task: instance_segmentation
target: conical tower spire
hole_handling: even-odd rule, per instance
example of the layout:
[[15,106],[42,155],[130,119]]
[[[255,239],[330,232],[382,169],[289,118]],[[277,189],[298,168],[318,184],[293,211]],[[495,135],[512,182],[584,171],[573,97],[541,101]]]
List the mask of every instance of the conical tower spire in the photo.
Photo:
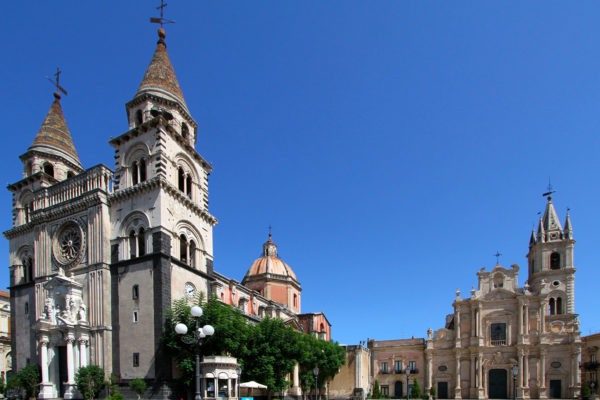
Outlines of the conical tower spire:
[[543,221],[541,217],[540,217],[538,226],[537,235],[537,241],[542,242],[542,243],[545,242],[545,230],[543,225]]
[[158,33],[159,38],[155,52],[142,81],[136,93],[136,97],[146,93],[152,94],[169,99],[178,103],[187,111],[187,106],[168,54],[166,48],[165,38],[166,34],[164,28],[159,28]]
[[567,211],[566,217],[564,231],[564,238],[567,239],[572,240],[573,238],[573,231],[569,213]]
[[56,155],[64,158],[78,167],[83,169],[76,150],[59,101],[61,97],[59,93],[55,91],[54,95],[55,99],[32,144],[28,150]]
[[531,234],[530,238],[529,247],[535,245],[536,241],[536,236],[535,231],[533,228]]

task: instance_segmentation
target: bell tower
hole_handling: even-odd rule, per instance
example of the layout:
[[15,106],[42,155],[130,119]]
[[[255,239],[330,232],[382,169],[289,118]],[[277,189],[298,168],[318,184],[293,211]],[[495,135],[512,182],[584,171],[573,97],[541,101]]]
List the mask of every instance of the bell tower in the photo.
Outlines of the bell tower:
[[560,223],[552,201],[552,197],[548,195],[544,216],[540,218],[537,233],[533,230],[530,238],[528,258],[529,272],[528,284],[533,293],[547,297],[548,305],[548,311],[550,315],[567,314],[574,314],[574,275],[576,270],[574,266],[574,243],[572,225],[568,211],[565,218],[564,230]]

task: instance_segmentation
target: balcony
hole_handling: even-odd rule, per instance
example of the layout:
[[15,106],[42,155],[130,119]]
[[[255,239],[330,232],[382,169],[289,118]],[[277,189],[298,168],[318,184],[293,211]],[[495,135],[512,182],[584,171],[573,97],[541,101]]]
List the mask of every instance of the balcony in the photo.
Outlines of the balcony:
[[[409,370],[411,375],[416,374],[420,373],[419,372],[418,368],[413,368],[411,369],[407,368],[407,370]],[[405,371],[406,373],[406,370]]]
[[507,344],[506,339],[501,339],[497,340],[490,340],[491,346],[506,346]]
[[586,370],[597,370],[599,365],[597,361],[591,361],[583,363],[583,368]]

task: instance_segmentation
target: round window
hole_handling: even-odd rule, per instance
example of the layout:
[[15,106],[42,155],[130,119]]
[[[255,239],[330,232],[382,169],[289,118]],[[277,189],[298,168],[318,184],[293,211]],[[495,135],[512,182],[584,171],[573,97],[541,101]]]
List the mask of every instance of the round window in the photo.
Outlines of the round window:
[[554,368],[559,368],[561,367],[561,363],[557,361],[555,361],[551,363],[551,367]]
[[553,281],[553,286],[557,287],[561,284],[560,283],[559,281]]
[[70,266],[75,264],[80,260],[83,250],[83,243],[84,239],[83,232],[77,223],[73,221],[68,221],[60,227],[55,236],[53,246],[54,256],[59,263],[65,266]]
[[438,371],[443,372],[447,370],[447,366],[443,365],[438,367]]

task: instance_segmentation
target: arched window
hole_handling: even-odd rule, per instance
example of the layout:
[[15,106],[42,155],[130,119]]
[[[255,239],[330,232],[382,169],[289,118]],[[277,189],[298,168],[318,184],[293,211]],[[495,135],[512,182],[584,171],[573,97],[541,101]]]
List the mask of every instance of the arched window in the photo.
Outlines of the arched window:
[[143,227],[142,226],[139,230],[137,241],[138,243],[138,256],[142,256],[146,254],[145,247],[145,232]]
[[559,297],[556,300],[556,314],[563,314],[563,310],[562,299],[563,298]]
[[325,332],[325,327],[323,323],[321,323],[320,326],[320,332]]
[[139,164],[139,178],[140,182],[142,182],[146,181],[147,176],[146,165],[146,157],[145,159],[144,157],[140,159]]
[[139,286],[137,285],[133,285],[132,290],[132,299],[139,299]]
[[43,172],[52,177],[54,177],[54,170],[53,165],[49,163],[45,163],[43,167]]
[[181,130],[183,138],[187,138],[189,133],[189,129],[187,124],[184,122],[182,122],[182,128]]
[[183,170],[180,166],[178,169],[178,187],[180,191],[185,192],[185,175]]
[[24,312],[26,315],[29,314],[29,303],[27,302],[25,302],[24,307]]
[[67,174],[67,179],[71,178],[75,176],[74,172],[70,171],[68,171]]
[[560,254],[556,252],[553,252],[550,257],[550,269],[555,270],[560,269]]
[[554,298],[550,298],[549,303],[549,315],[555,315],[556,313],[556,307],[555,300]]
[[297,307],[297,301],[298,297],[297,294],[294,294],[293,297],[293,306],[296,307]]
[[26,257],[22,260],[23,268],[23,282],[25,283],[32,282],[34,277],[33,265],[33,261],[31,257]]
[[142,110],[139,110],[139,108],[136,112],[136,123],[137,125],[141,125],[143,122],[143,115]]
[[132,168],[132,184],[135,185],[138,183],[139,183],[139,173],[137,160],[132,163],[131,170]]
[[186,178],[186,194],[188,198],[191,198],[192,186],[192,179],[190,175],[189,174]]
[[188,246],[186,236],[182,234],[180,236],[180,261],[187,263],[187,250]]
[[193,239],[190,241],[189,250],[189,258],[190,260],[189,265],[193,268],[197,267],[196,266],[196,259],[195,261],[196,255],[196,245]]
[[130,255],[130,259],[132,259],[136,257],[136,242],[135,231],[133,230],[131,230],[129,234],[129,239]]

